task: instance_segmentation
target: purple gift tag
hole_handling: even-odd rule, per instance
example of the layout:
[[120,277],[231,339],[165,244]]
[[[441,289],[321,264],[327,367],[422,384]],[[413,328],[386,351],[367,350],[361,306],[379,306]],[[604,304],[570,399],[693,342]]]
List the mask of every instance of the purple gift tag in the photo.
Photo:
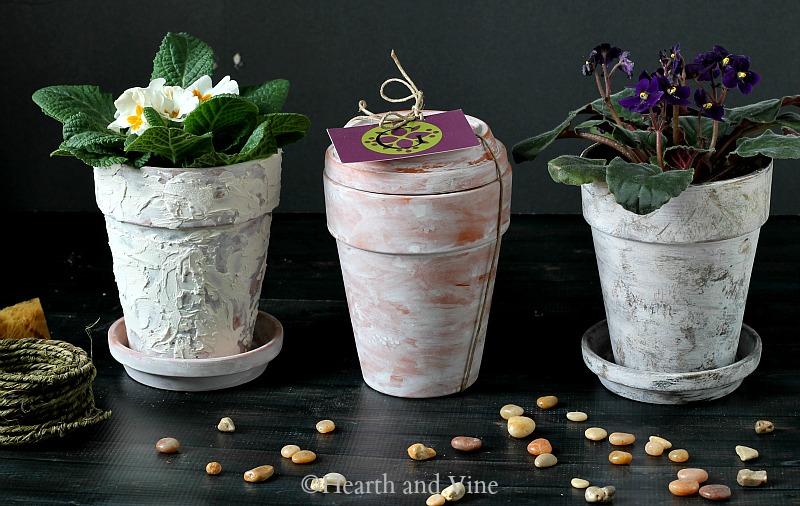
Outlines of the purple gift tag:
[[346,163],[387,160],[419,156],[456,150],[476,146],[481,142],[473,131],[461,109],[446,112],[426,114],[423,121],[412,121],[397,129],[389,130],[374,124],[360,126],[326,129],[341,161]]

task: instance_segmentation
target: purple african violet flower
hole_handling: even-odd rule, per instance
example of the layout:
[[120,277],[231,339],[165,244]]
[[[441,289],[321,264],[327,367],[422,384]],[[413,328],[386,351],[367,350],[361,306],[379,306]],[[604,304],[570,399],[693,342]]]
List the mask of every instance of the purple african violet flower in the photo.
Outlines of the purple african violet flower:
[[683,69],[683,59],[680,53],[680,44],[676,44],[668,50],[659,51],[659,57],[664,71],[670,78],[673,81],[680,75]]
[[623,51],[620,55],[618,64],[620,69],[627,75],[629,79],[632,78],[632,74],[634,65],[634,63],[628,58],[630,53],[627,51]]
[[694,96],[695,104],[699,107],[702,114],[717,121],[721,121],[724,114],[724,110],[723,106],[715,104],[710,98],[703,88],[698,88],[695,92]]
[[623,54],[622,50],[620,48],[611,46],[609,43],[602,43],[594,48],[590,53],[585,62],[582,68],[582,73],[587,76],[592,75],[594,72],[596,67],[600,65],[610,65],[613,59],[618,58]]
[[719,68],[723,63],[723,59],[727,57],[730,53],[723,47],[718,45],[714,45],[712,51],[699,54],[695,59],[693,63],[686,65],[686,71],[687,77],[694,78],[700,81],[708,81],[719,76],[720,72]]
[[750,62],[748,57],[744,56],[733,56],[728,59],[722,81],[724,86],[728,88],[734,88],[738,87],[742,94],[749,94],[754,86],[760,82],[760,75],[749,70]]
[[688,86],[684,86],[672,84],[668,78],[659,73],[654,76],[658,81],[660,90],[664,92],[664,100],[668,105],[687,106],[691,105],[691,103],[688,99],[691,94],[691,90]]
[[658,78],[655,76],[653,77],[640,79],[635,88],[634,95],[620,99],[619,104],[627,109],[637,113],[645,113],[656,105],[664,94],[664,92],[660,90]]

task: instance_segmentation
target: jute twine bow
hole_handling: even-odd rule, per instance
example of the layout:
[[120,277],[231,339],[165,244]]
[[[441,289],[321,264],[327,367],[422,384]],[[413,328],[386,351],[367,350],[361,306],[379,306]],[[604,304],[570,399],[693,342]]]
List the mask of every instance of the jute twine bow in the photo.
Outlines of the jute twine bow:
[[[380,88],[380,94],[383,99],[389,102],[396,103],[405,102],[412,99],[416,101],[408,113],[404,114],[396,111],[391,111],[380,115],[372,112],[367,109],[365,100],[360,100],[358,106],[360,112],[365,114],[362,116],[358,116],[352,119],[371,119],[377,121],[379,126],[388,130],[393,130],[401,127],[411,121],[416,120],[422,121],[424,119],[423,112],[423,92],[419,90],[413,81],[408,75],[400,63],[398,58],[392,49],[391,56],[404,79],[396,78],[391,78],[384,81]],[[408,96],[401,98],[393,98],[386,95],[385,88],[388,84],[393,82],[397,82],[407,87],[410,92]]]
[[96,370],[91,360],[84,350],[65,341],[26,338],[15,340],[0,340],[0,445],[17,445],[37,442],[56,436],[63,436],[72,431],[108,419],[112,413],[95,407],[92,385]]

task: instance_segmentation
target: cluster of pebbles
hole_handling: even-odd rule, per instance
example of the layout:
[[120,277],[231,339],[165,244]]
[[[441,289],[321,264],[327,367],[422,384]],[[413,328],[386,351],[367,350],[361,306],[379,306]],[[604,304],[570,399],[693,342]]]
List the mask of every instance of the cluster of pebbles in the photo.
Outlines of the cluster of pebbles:
[[[720,501],[729,499],[732,494],[729,486],[719,483],[706,484],[710,474],[702,468],[690,467],[679,469],[676,479],[669,482],[668,489],[674,496],[689,496],[697,494],[709,500]],[[609,434],[603,427],[589,427],[583,432],[586,439],[598,442],[605,440],[613,447],[608,456],[608,461],[614,465],[626,466],[633,461],[633,453],[618,448],[628,447],[636,441],[636,435],[626,432],[613,432]],[[515,404],[506,404],[500,408],[500,416],[505,420],[508,434],[517,439],[527,438],[536,430],[536,424],[532,417],[526,416],[523,408]],[[658,457],[667,452],[669,461],[681,463],[689,461],[689,452],[681,448],[673,449],[672,443],[661,436],[650,435],[644,449],[647,456]],[[584,478],[576,477],[570,480],[571,487],[584,490],[584,499],[590,503],[611,503],[616,493],[616,487],[611,485],[600,486],[594,485]],[[535,456],[534,465],[538,468],[552,467],[559,462],[548,439],[540,437],[532,440],[526,446],[528,453]],[[448,502],[458,501],[466,495],[466,489],[463,483],[456,481],[439,493],[430,495],[426,501],[426,506],[441,506]],[[316,461],[316,454],[310,450],[305,450],[294,444],[287,444],[280,449],[281,456],[297,464],[306,464]],[[311,481],[310,486],[311,491],[327,492],[330,486],[338,488],[347,483],[346,477],[333,471]],[[767,482],[767,472],[762,470],[740,469],[737,476],[737,483],[744,487],[757,487]],[[451,441],[452,448],[465,452],[473,452],[482,448],[483,444],[480,438],[469,436],[454,436]],[[272,465],[260,465],[243,473],[244,481],[255,483],[266,481],[275,473]],[[407,448],[407,453],[413,460],[422,461],[432,459],[437,455],[436,450],[422,443],[415,443]],[[177,453],[181,443],[173,437],[164,437],[157,441],[156,448],[159,453]],[[735,451],[742,463],[759,458],[757,449],[737,444]],[[536,405],[543,410],[553,409],[559,402],[557,396],[550,395],[537,398]],[[774,432],[774,423],[764,420],[757,420],[754,431],[759,434]],[[335,428],[334,421],[326,419],[318,422],[315,427],[318,432],[324,434],[332,432]],[[223,417],[217,426],[220,432],[235,432],[235,426],[231,417]],[[586,422],[589,415],[581,411],[568,411],[565,416],[571,422]],[[214,461],[206,465],[205,470],[208,475],[218,475],[223,471],[220,462]]]

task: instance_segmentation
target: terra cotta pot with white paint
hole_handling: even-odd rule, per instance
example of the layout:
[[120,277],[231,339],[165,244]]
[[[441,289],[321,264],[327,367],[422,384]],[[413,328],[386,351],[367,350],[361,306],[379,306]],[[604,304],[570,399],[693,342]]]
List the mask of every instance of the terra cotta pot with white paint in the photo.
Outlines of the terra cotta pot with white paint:
[[150,356],[174,359],[210,359],[231,356],[251,350],[258,309],[258,302],[265,272],[272,211],[279,204],[281,153],[263,159],[223,167],[196,169],[145,167],[139,169],[122,165],[94,168],[96,201],[105,218],[115,277],[123,312],[128,344],[131,350]]
[[[772,166],[771,162],[767,167],[738,178],[691,186],[655,212],[645,215],[630,213],[617,204],[604,182],[581,185],[583,216],[591,227],[607,320],[602,330],[613,352],[613,361],[624,378],[612,389],[624,396],[649,402],[672,403],[715,398],[730,393],[757,364],[759,357],[741,356],[740,335],[750,340],[744,348],[760,355],[760,338],[750,329],[743,329],[743,318],[760,229],[769,217]],[[584,358],[591,369],[605,380],[611,366],[594,355],[584,341]],[[671,373],[685,391],[665,396],[655,390],[669,390]],[[642,371],[653,372],[659,381],[641,380]],[[592,328],[590,340],[598,342],[599,329]],[[735,366],[746,359],[750,367],[746,370]],[[690,381],[693,374],[702,371],[715,373],[697,375],[697,382]],[[700,393],[686,391],[692,383]]]
[[[450,152],[379,162],[341,163],[333,144],[326,151],[324,181],[327,226],[336,240],[352,326],[364,381],[377,391],[399,397],[436,397],[463,391],[477,380],[482,356],[502,234],[510,224],[511,168],[504,145],[494,138],[488,125],[477,118],[466,116],[475,134],[483,140],[477,146]],[[347,126],[365,124],[354,119]]]

